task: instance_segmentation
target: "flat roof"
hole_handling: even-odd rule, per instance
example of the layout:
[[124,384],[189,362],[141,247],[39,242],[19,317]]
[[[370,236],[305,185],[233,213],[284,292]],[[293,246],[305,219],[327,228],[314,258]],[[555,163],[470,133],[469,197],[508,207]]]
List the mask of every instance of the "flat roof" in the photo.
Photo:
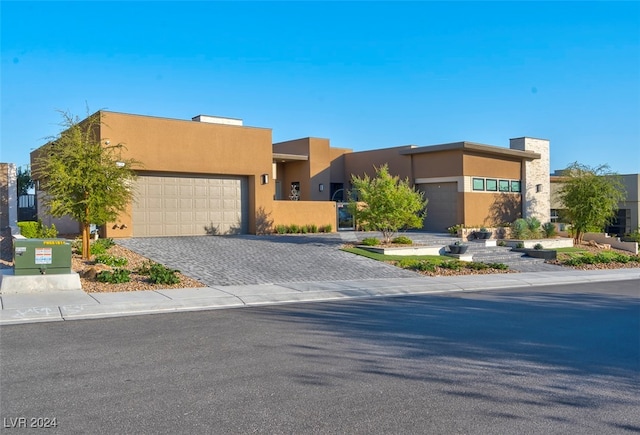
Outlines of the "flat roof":
[[462,150],[473,151],[485,154],[490,154],[504,156],[515,157],[521,159],[532,160],[541,158],[541,154],[530,151],[523,151],[471,142],[463,141],[464,142],[459,142],[435,145],[406,148],[399,151],[400,154],[405,155],[419,154],[443,151],[456,150]]
[[278,162],[299,161],[307,161],[308,159],[308,155],[291,154],[283,153],[273,153],[272,156],[273,156],[273,160]]

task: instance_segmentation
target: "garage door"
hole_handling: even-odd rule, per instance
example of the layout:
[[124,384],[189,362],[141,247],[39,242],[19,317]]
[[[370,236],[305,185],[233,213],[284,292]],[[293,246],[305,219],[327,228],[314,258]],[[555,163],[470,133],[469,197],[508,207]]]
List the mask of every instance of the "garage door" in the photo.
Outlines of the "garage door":
[[133,237],[156,236],[167,236],[247,233],[248,204],[247,199],[247,181],[245,177],[194,177],[144,175],[137,178],[136,196],[132,208]]
[[429,199],[427,206],[427,216],[424,222],[424,229],[428,231],[445,232],[447,228],[457,223],[457,203],[458,191],[456,182],[449,182],[445,183],[422,184],[417,186],[419,190],[423,191],[425,198]]

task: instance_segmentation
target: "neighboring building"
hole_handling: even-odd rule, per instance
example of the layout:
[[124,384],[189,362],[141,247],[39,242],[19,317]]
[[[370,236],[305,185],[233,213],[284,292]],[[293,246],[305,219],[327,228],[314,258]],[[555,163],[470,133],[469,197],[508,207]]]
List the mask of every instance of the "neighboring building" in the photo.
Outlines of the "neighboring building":
[[[124,144],[123,158],[132,158],[142,162],[136,187],[136,196],[127,213],[123,213],[117,221],[103,226],[102,237],[124,237],[194,235],[216,232],[220,234],[260,232],[265,226],[281,224],[330,224],[337,230],[337,209],[335,200],[343,200],[352,175],[374,174],[374,167],[387,163],[391,173],[410,180],[429,200],[425,229],[445,232],[447,227],[457,224],[488,226],[511,221],[520,216],[536,216],[543,222],[549,221],[549,144],[547,140],[528,138],[511,139],[509,148],[463,142],[431,146],[406,146],[361,152],[331,147],[328,139],[306,138],[272,144],[271,129],[244,126],[242,120],[199,115],[190,121],[99,111],[102,121],[99,136],[104,143]],[[42,215],[45,224],[60,223]],[[32,166],[37,154],[37,150],[32,153]]]
[[3,231],[12,227],[16,228],[18,218],[17,215],[17,169],[15,164],[11,163],[0,163],[0,230]]
[[[605,228],[605,232],[614,235],[624,235],[632,232],[640,227],[640,174],[626,174],[620,176],[626,192],[626,197],[624,201],[620,202],[615,217],[611,223]],[[568,223],[563,221],[563,216],[564,206],[559,197],[559,192],[562,186],[563,174],[563,170],[557,170],[550,176],[551,186],[551,192],[550,211],[551,221],[557,223]]]

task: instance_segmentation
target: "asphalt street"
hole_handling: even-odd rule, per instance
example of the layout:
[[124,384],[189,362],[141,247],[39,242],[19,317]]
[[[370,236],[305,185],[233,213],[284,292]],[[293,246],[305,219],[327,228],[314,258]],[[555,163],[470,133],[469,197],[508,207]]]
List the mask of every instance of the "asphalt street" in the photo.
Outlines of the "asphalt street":
[[24,421],[27,426],[56,421],[48,433],[465,433],[615,434],[640,433],[640,280],[401,297],[144,316],[1,327],[0,407],[3,433],[31,433],[28,428],[11,428]]

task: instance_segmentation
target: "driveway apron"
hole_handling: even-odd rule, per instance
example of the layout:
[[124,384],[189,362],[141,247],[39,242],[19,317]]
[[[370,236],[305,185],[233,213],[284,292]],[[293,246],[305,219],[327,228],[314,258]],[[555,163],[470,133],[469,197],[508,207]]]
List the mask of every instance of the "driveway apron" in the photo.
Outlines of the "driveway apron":
[[152,260],[181,271],[185,275],[198,280],[207,286],[243,285],[345,280],[415,278],[421,275],[339,250],[344,241],[340,234],[327,234],[325,235],[299,235],[256,236],[252,235],[137,238],[117,240],[118,244]]

